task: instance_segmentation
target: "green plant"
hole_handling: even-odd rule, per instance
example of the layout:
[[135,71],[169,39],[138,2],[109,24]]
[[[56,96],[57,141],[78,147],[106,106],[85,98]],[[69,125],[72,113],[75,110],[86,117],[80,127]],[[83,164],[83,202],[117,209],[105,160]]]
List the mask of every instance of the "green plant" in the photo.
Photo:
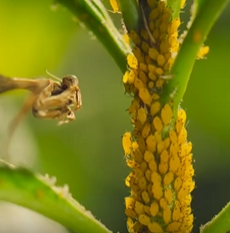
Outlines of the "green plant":
[[[123,137],[123,144],[127,163],[133,170],[126,180],[126,185],[131,188],[131,197],[126,198],[126,213],[128,217],[127,224],[130,232],[191,232],[193,224],[193,217],[190,206],[191,198],[191,192],[195,185],[192,178],[194,173],[191,154],[192,144],[187,142],[187,132],[185,128],[186,115],[184,110],[180,109],[179,105],[186,89],[193,65],[197,57],[201,58],[207,51],[207,47],[201,47],[215,20],[228,1],[197,1],[193,14],[191,27],[187,31],[185,39],[181,35],[179,44],[178,29],[180,23],[179,14],[182,1],[140,1],[138,6],[135,0],[125,1],[120,1],[121,10],[129,36],[132,40],[131,45],[127,44],[120,33],[115,28],[106,10],[100,1],[58,1],[63,4],[90,28],[107,49],[123,73],[123,81],[126,91],[134,98],[129,110],[134,128],[132,134],[126,132]],[[12,168],[4,165],[0,171],[0,195],[1,199],[22,205],[39,212],[51,218],[76,231],[108,231],[83,210],[68,194],[65,189],[56,188],[49,180],[40,177],[25,169]],[[226,232],[230,228],[224,214],[229,212],[227,207],[223,212],[202,230],[202,232]],[[128,64],[128,71],[126,71],[126,56]],[[183,200],[184,205],[180,206]],[[221,226],[217,225],[222,221]],[[80,222],[80,218],[85,220]]]

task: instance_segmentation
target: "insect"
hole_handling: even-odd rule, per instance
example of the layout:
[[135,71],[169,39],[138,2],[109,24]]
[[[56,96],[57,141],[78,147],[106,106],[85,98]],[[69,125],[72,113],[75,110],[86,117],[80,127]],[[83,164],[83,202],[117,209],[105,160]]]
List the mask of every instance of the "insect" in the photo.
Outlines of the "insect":
[[0,93],[1,93],[15,89],[23,89],[31,91],[32,93],[31,95],[24,104],[20,111],[11,123],[8,130],[8,135],[6,145],[5,147],[7,147],[15,129],[27,112],[31,109],[34,116],[38,118],[49,119],[58,119],[58,124],[60,125],[75,120],[75,116],[74,111],[78,110],[82,105],[82,101],[81,92],[79,86],[79,82],[76,76],[72,75],[65,76],[62,80],[54,76],[47,72],[50,75],[59,81],[55,81],[50,79],[34,79],[14,78],[10,78],[0,75]]
[[[34,80],[19,78],[8,78],[0,75],[0,93],[15,89],[24,89],[28,90],[32,92],[32,96],[26,104],[27,105],[31,104],[33,114],[35,117],[49,119],[58,119],[60,124],[68,122],[75,119],[74,111],[78,110],[82,105],[82,101],[80,89],[78,85],[78,80],[76,76],[70,75],[66,76],[58,82],[50,79],[32,79]],[[51,76],[57,78],[55,76]],[[71,110],[71,106],[73,106]]]

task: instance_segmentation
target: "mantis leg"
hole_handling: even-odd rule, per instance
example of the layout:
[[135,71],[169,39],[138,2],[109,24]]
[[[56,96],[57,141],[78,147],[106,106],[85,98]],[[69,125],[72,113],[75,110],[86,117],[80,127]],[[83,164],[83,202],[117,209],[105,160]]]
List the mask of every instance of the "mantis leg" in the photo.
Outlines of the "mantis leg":
[[73,93],[73,91],[68,89],[57,95],[52,95],[51,97],[53,87],[52,86],[48,86],[46,89],[39,94],[37,99],[34,104],[33,108],[33,112],[37,112],[43,110],[48,111],[46,110],[53,109],[61,109],[74,103],[75,101]]
[[36,94],[40,93],[41,91],[52,83],[56,83],[57,86],[58,84],[58,83],[48,79],[35,79],[17,78],[9,78],[2,75],[0,75],[0,93],[15,89],[25,89],[30,91]]
[[36,95],[32,94],[31,94],[23,105],[19,112],[16,116],[12,121],[9,126],[7,130],[7,134],[2,146],[2,150],[4,158],[5,157],[7,157],[9,145],[15,131],[17,127],[26,115],[31,108],[36,98]]

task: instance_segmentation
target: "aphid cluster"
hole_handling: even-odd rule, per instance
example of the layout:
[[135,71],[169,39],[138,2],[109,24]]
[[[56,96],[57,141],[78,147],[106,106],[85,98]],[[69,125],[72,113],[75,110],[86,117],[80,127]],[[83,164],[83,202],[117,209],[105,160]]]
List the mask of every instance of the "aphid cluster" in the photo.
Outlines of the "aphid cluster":
[[[123,77],[123,81],[126,92],[133,96],[133,101],[128,109],[134,129],[131,133],[127,132],[123,135],[122,143],[125,155],[127,165],[132,169],[125,181],[126,186],[130,187],[130,196],[125,199],[127,222],[127,226],[130,233],[138,233],[142,232],[151,233],[162,232],[175,233],[183,232],[187,233],[191,232],[193,225],[193,218],[190,205],[192,199],[190,194],[195,185],[193,179],[194,171],[192,163],[192,144],[187,141],[187,132],[185,128],[186,114],[181,108],[176,115],[173,111],[173,99],[176,93],[177,89],[171,94],[165,92],[164,87],[174,76],[169,73],[179,47],[178,36],[178,28],[180,24],[180,18],[172,18],[171,9],[167,8],[166,1],[156,0],[138,0],[142,21],[138,31],[129,31],[128,34],[132,40],[133,44],[133,48],[132,53],[127,56],[128,69]],[[169,102],[164,99],[165,95],[170,95],[171,98]]]

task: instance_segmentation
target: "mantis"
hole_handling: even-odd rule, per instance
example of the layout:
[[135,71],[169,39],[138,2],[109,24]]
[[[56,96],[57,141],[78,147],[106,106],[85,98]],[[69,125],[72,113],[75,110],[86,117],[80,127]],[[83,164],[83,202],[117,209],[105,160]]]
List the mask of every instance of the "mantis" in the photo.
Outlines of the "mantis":
[[81,92],[79,86],[79,82],[76,76],[72,75],[67,75],[61,80],[47,72],[50,75],[59,81],[55,81],[51,79],[34,79],[16,78],[12,78],[6,77],[0,74],[0,94],[4,92],[16,89],[24,89],[30,91],[32,94],[25,103],[18,114],[13,121],[12,121],[8,131],[8,139],[7,148],[10,139],[12,136],[15,129],[21,120],[31,108],[32,112],[35,117],[45,119],[57,119],[59,125],[75,120],[75,116],[74,111],[77,111],[82,105],[82,99]]

